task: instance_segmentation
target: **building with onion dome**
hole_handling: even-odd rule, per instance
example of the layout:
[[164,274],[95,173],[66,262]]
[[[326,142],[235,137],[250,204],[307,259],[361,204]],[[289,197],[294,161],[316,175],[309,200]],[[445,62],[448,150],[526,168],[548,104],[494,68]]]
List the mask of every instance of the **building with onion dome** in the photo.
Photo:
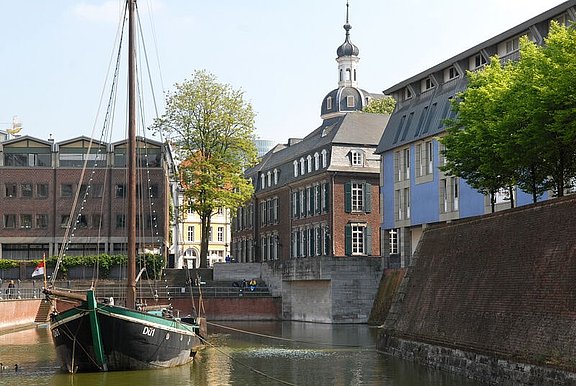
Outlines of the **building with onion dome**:
[[303,138],[288,138],[286,143],[277,145],[264,155],[256,166],[246,171],[246,176],[252,181],[255,191],[251,201],[238,210],[232,222],[232,240],[231,251],[233,259],[240,262],[258,262],[322,256],[378,256],[380,251],[379,228],[380,221],[379,182],[379,158],[374,153],[390,115],[366,113],[361,110],[374,98],[383,98],[384,94],[373,94],[358,87],[359,48],[351,42],[349,8],[347,4],[344,42],[336,50],[337,55],[338,87],[328,92],[322,101],[320,112],[323,123]]

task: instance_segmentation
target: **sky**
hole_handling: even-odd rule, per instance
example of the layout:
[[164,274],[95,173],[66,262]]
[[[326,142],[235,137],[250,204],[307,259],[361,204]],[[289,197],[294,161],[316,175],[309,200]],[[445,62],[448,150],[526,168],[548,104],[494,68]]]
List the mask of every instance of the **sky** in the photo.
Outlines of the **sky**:
[[[195,70],[207,70],[219,81],[242,91],[256,113],[255,132],[258,137],[285,144],[289,138],[302,138],[320,125],[320,106],[325,94],[338,87],[336,49],[345,39],[346,0],[209,0],[138,0],[159,115],[163,112],[165,93],[174,90],[174,84],[190,79]],[[118,27],[121,0],[0,0],[0,130],[9,129],[15,116],[22,122],[21,134],[46,139],[51,135],[58,142],[81,136],[99,137],[100,99],[110,91],[103,91]],[[359,48],[358,84],[369,92],[377,93],[564,2],[557,0],[350,0],[351,41]],[[154,114],[146,113],[145,125],[150,124]]]

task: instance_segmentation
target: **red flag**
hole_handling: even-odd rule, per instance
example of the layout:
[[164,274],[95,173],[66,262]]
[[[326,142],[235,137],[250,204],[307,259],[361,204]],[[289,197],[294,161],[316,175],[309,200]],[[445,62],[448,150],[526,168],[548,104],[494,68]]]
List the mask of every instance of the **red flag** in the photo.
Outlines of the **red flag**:
[[44,261],[40,261],[42,262],[39,262],[34,271],[32,274],[32,278],[33,277],[45,274],[44,273],[44,265],[45,267]]

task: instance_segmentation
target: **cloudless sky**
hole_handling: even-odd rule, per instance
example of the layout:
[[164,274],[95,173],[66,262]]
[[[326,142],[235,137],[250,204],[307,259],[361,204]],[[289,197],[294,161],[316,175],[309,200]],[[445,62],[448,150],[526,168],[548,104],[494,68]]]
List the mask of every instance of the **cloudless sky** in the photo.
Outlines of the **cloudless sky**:
[[[139,6],[148,53],[155,76],[156,99],[162,114],[164,98],[163,92],[173,90],[173,85],[190,77],[194,70],[204,69],[215,75],[220,82],[242,90],[256,112],[256,134],[262,138],[284,143],[288,138],[304,136],[320,125],[320,105],[325,95],[337,86],[336,49],[345,39],[346,0],[208,0],[139,0]],[[117,29],[121,0],[0,0],[0,130],[9,129],[14,115],[22,121],[22,134],[46,139],[51,133],[57,142],[83,135],[91,136]],[[358,80],[360,88],[377,93],[521,23],[563,2],[555,0],[350,0],[351,41],[360,49]]]

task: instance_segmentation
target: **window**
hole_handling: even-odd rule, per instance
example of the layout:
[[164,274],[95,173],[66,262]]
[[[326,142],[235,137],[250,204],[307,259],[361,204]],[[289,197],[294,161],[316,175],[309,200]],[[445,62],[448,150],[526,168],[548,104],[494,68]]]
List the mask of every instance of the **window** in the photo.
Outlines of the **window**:
[[298,162],[296,159],[294,162],[293,160],[293,165],[294,177],[297,177],[298,175]]
[[217,229],[217,241],[222,242],[224,241],[224,227],[219,226]]
[[77,217],[75,226],[79,228],[87,228],[88,226],[87,219],[85,215],[83,214],[79,214]]
[[447,181],[445,178],[440,180],[440,201],[441,199],[440,206],[440,213],[444,213],[448,212],[448,194],[447,185]]
[[17,184],[11,183],[6,183],[5,186],[5,197],[8,198],[16,198],[17,196]]
[[505,46],[505,53],[508,54],[519,50],[519,38],[517,37],[506,41]]
[[4,166],[22,167],[45,166],[51,166],[51,160],[50,149],[48,148],[38,151],[42,151],[45,153],[31,153],[25,152],[19,148],[20,149],[8,148],[4,148]]
[[407,148],[403,150],[403,157],[404,175],[404,180],[409,180],[410,178],[410,150],[411,149]]
[[345,213],[358,212],[370,213],[371,209],[372,185],[368,183],[355,181],[353,182],[348,182],[344,184],[345,200]]
[[345,251],[347,256],[368,255],[372,254],[371,247],[372,239],[371,232],[371,228],[365,223],[350,223],[345,226]]
[[325,149],[323,149],[321,153],[322,161],[322,168],[326,168],[327,166],[327,150]]
[[300,161],[300,174],[303,175],[304,175],[306,170],[305,167],[305,162],[304,158],[301,158]]
[[15,228],[16,224],[16,215],[14,214],[5,214],[4,217],[4,228]]
[[192,242],[196,241],[195,240],[195,226],[188,226],[187,229],[187,241]]
[[408,100],[412,98],[413,96],[413,94],[410,88],[408,87],[407,86],[404,90],[404,100]]
[[118,198],[125,198],[126,196],[126,185],[122,184],[119,184],[115,185],[115,197]]
[[43,229],[49,228],[48,227],[48,215],[46,214],[37,214],[36,217],[36,228]]
[[32,215],[30,214],[21,214],[20,217],[20,228],[24,229],[28,229],[32,228]]
[[487,63],[487,62],[486,58],[481,54],[483,53],[478,53],[470,59],[470,66],[468,66],[472,69],[477,69],[481,67]]
[[351,162],[352,166],[363,166],[363,154],[361,151],[357,150],[353,150],[351,153]]
[[278,181],[279,173],[277,169],[274,169],[273,174],[274,181],[274,185],[277,185],[278,183]]
[[299,196],[298,191],[293,191],[292,194],[292,217],[294,218],[298,218],[299,210]]
[[126,228],[126,216],[123,214],[117,214],[116,217],[116,228],[121,229]]
[[328,202],[329,198],[328,196],[329,190],[328,183],[322,183],[321,188],[321,211],[324,213],[328,211]]
[[452,200],[452,210],[457,211],[459,210],[459,182],[458,177],[452,177],[451,180]]
[[313,169],[312,168],[312,159],[311,155],[308,155],[307,158],[307,172],[310,173],[311,173]]
[[425,143],[426,147],[426,156],[427,170],[427,174],[432,174],[433,172],[433,145],[432,141],[428,141]]
[[265,179],[265,174],[263,173],[260,175],[261,189],[264,189],[265,187],[266,182]]
[[62,228],[67,228],[69,223],[70,217],[69,215],[61,215],[60,226]]
[[331,110],[332,108],[332,98],[330,95],[328,98],[327,96],[326,103],[326,108],[327,110]]
[[403,208],[405,220],[410,218],[410,189],[406,187],[403,191]]
[[450,67],[444,70],[444,81],[447,82],[455,79],[459,77],[460,75],[458,70],[453,66]]
[[32,198],[33,196],[33,185],[29,183],[23,183],[25,184],[21,184],[21,197],[26,198]]
[[49,193],[48,188],[48,184],[37,184],[36,188],[37,190],[37,197],[40,198],[47,198]]
[[346,97],[346,101],[348,109],[349,108],[351,108],[355,107],[355,100],[354,96],[350,95]]
[[267,174],[267,186],[270,187],[272,186],[272,176],[271,171],[268,171]]
[[314,170],[318,170],[320,165],[320,156],[318,152],[317,151],[314,155]]
[[393,229],[389,230],[389,254],[391,255],[395,255],[399,253],[399,234],[398,229]]
[[421,81],[421,91],[423,92],[431,89],[435,87],[435,85],[431,77],[427,77]]
[[61,197],[72,197],[73,195],[73,185],[71,184],[62,184],[61,187]]

